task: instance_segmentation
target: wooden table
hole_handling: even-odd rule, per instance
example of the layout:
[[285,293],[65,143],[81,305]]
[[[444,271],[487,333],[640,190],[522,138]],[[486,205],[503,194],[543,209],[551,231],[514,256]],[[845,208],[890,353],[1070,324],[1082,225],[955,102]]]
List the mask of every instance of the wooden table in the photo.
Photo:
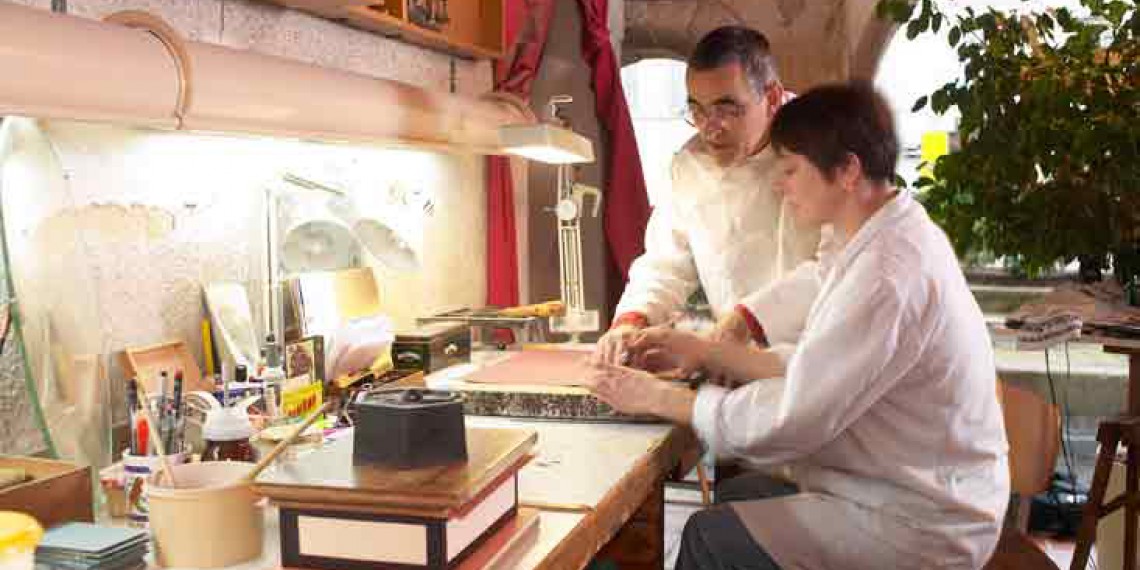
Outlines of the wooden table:
[[1089,336],[1081,338],[1082,342],[1098,343],[1102,345],[1105,352],[1126,355],[1128,360],[1127,406],[1126,411],[1127,415],[1140,417],[1140,340],[1134,339],[1126,339],[1097,336]]
[[523,545],[505,559],[504,568],[580,569],[596,558],[614,561],[621,569],[662,569],[664,562],[664,479],[696,441],[689,430],[666,425],[588,423],[477,417],[468,418],[469,425],[526,427],[538,431],[537,456],[520,474],[520,505],[539,508],[540,526],[537,539]]
[[[1133,570],[1136,566],[1138,525],[1137,518],[1140,514],[1140,446],[1140,430],[1137,426],[1140,419],[1140,340],[1095,336],[1081,338],[1085,341],[1100,343],[1106,352],[1126,355],[1129,359],[1126,410],[1122,418],[1106,420],[1099,425],[1097,438],[1101,448],[1099,452],[1087,503],[1085,507],[1070,568],[1074,570],[1084,570],[1095,540],[1099,520],[1120,508],[1125,509],[1125,539],[1123,553],[1126,570]],[[1118,498],[1109,499],[1105,494],[1113,460],[1119,443],[1126,446],[1126,473],[1125,492]]]
[[[664,480],[697,441],[689,430],[664,424],[632,424],[534,420],[469,416],[466,423],[472,427],[514,427],[536,430],[538,438],[534,459],[520,472],[519,489],[520,506],[539,509],[537,528],[509,547],[496,561],[496,567],[524,570],[575,570],[583,568],[596,558],[613,561],[622,570],[661,569],[664,563]],[[267,510],[263,558],[227,570],[267,570],[280,568],[279,535],[276,508]]]

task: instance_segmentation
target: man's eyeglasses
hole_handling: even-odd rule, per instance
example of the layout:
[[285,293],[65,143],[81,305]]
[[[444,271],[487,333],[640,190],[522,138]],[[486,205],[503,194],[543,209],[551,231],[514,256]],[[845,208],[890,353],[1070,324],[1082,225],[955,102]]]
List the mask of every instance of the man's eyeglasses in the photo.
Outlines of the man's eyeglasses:
[[716,119],[722,121],[726,121],[738,119],[746,112],[746,107],[740,103],[728,101],[722,101],[713,104],[708,110],[697,103],[689,103],[684,112],[684,120],[690,125],[695,127],[706,122],[711,119]]

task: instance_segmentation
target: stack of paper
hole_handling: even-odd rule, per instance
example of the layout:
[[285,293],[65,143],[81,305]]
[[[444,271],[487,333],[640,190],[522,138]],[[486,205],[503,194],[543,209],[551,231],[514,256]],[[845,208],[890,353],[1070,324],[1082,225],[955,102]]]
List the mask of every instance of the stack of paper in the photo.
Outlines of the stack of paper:
[[48,530],[45,534],[35,553],[35,562],[39,569],[80,570],[134,570],[147,568],[144,559],[148,549],[148,536],[145,531],[127,528],[80,523],[68,523]]

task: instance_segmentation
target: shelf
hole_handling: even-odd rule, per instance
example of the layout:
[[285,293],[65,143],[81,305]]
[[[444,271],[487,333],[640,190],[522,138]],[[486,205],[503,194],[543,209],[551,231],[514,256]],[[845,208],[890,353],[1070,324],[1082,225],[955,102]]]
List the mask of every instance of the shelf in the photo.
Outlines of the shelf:
[[503,26],[503,0],[448,0],[447,5],[449,21],[436,30],[415,24],[410,13],[416,3],[430,0],[261,0],[273,4],[304,11],[325,18],[336,20],[352,26],[426,47],[474,59],[495,59],[501,57],[504,51]]

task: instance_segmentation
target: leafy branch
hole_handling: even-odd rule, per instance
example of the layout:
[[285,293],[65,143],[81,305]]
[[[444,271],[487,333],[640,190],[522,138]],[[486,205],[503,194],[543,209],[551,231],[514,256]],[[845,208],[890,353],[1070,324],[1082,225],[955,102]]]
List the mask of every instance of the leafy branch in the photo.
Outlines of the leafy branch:
[[968,6],[956,14],[947,13],[931,0],[878,0],[877,15],[902,25],[909,40],[925,33],[938,34],[947,25],[946,40],[963,67],[964,78],[952,80],[914,102],[912,112],[929,106],[937,115],[958,109],[960,149],[936,160],[928,176],[920,176],[915,183],[930,214],[944,227],[961,255],[987,253],[1019,257],[1030,273],[1079,256],[1101,257],[1135,247],[1140,240],[1140,138],[1135,131],[1140,122],[1140,17],[1135,3],[1118,0],[1081,0],[1088,15],[1080,18],[1064,8],[1042,12],[1003,13],[991,8],[980,12]]

